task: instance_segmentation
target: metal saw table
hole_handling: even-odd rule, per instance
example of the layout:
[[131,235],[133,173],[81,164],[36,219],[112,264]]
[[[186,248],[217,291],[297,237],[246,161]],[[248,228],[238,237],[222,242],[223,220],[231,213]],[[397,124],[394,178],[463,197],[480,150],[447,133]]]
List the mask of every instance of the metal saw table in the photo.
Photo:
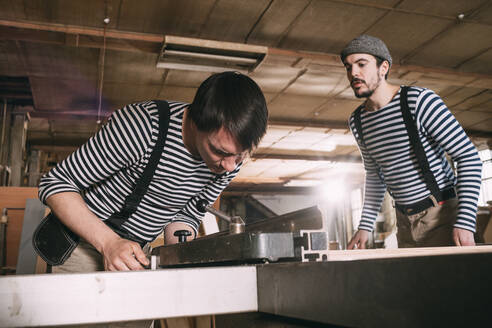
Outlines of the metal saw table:
[[[265,313],[277,318],[291,318],[299,320],[296,327],[330,325],[349,327],[475,327],[490,326],[489,310],[492,291],[492,246],[423,248],[419,249],[335,251],[328,251],[322,213],[318,208],[314,207],[245,227],[244,232],[237,234],[221,233],[181,244],[155,248],[154,255],[160,262],[159,269],[136,272],[102,272],[79,274],[53,274],[0,277],[0,327],[15,327],[42,326],[167,318],[212,314]],[[262,327],[261,322],[255,321],[255,327]]]

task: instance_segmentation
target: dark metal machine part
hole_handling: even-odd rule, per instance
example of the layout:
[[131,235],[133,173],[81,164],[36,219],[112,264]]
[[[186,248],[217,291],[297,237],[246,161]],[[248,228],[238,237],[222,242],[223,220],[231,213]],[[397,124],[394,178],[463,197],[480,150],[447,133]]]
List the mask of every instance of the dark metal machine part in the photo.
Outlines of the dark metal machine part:
[[159,266],[165,267],[229,263],[255,263],[267,261],[271,262],[281,260],[301,260],[301,246],[308,248],[307,236],[300,236],[300,230],[311,230],[323,228],[322,215],[318,207],[314,206],[309,208],[293,212],[287,214],[246,225],[244,233],[230,233],[226,231],[199,238],[189,242],[158,247],[153,250],[151,254],[159,256]]
[[309,263],[279,263],[257,266],[258,290],[258,311],[279,316],[312,321],[322,324],[339,325],[345,327],[401,327],[490,327],[490,305],[489,296],[492,292],[492,275],[488,274],[492,268],[492,253],[466,254],[346,261],[336,261]]
[[254,263],[260,261],[277,261],[280,259],[291,258],[295,258],[294,243],[292,233],[263,233],[248,232],[236,234],[224,235],[215,238],[211,238],[204,240],[197,240],[174,245],[159,247],[160,263],[160,267],[196,265],[226,263]]

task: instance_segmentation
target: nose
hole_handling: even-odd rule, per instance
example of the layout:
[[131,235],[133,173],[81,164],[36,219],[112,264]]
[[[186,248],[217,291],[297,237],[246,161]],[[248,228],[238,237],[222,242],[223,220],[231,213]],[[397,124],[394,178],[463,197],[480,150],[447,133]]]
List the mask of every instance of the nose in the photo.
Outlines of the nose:
[[358,77],[359,73],[359,71],[357,67],[355,66],[357,65],[353,65],[351,68],[350,72],[350,76],[353,77],[351,78]]
[[359,72],[356,70],[358,69],[352,68],[352,72],[351,70],[350,75],[352,78],[359,76]]
[[236,163],[235,156],[227,156],[229,157],[225,157],[222,159],[221,166],[228,172],[230,172],[234,170],[236,166]]

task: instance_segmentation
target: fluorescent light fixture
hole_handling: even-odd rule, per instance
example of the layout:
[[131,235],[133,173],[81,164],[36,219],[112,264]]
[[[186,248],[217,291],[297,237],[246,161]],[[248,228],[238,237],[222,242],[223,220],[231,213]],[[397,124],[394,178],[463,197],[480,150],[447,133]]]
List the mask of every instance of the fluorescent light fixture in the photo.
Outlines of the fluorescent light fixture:
[[157,64],[157,68],[203,71],[211,72],[234,71],[245,73],[251,72],[260,64],[267,54],[268,47],[236,43],[209,40],[170,36],[165,36],[164,41]]

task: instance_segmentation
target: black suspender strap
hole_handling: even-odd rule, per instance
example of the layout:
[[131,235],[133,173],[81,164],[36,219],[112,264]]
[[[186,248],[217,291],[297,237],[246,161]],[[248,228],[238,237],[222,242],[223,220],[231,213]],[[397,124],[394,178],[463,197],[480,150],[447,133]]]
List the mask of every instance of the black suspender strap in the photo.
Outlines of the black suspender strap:
[[367,149],[366,145],[365,144],[363,136],[363,132],[361,122],[361,110],[363,109],[364,105],[361,105],[355,110],[354,115],[354,123],[357,134],[362,146]]
[[[362,127],[361,120],[361,111],[364,107],[364,105],[361,105],[355,110],[354,115],[354,123],[357,134],[357,136],[361,144],[366,150],[369,156],[370,156],[369,152],[367,148],[364,140]],[[383,182],[384,182],[383,176],[381,170],[381,169],[375,160],[373,159],[374,163],[377,167],[377,173],[382,183]],[[390,190],[387,191],[393,196]]]
[[120,227],[137,209],[138,205],[144,196],[147,190],[159,162],[166,140],[168,129],[170,112],[168,103],[165,101],[156,100],[154,101],[157,105],[159,113],[159,131],[158,138],[151,154],[148,164],[147,164],[141,177],[136,183],[134,190],[126,198],[123,208],[118,212],[111,215],[105,222],[108,225],[118,232],[121,231]]
[[[424,149],[420,139],[418,135],[418,131],[416,126],[415,121],[412,117],[408,104],[408,86],[402,86],[400,94],[400,107],[407,132],[409,137],[410,147],[413,149],[417,159],[418,165],[421,169],[425,183],[431,194],[430,198],[434,206],[437,206],[439,202],[443,200],[443,196],[432,172]],[[361,110],[365,106],[361,105],[354,112],[354,123],[357,134],[362,146],[368,151],[368,150],[364,141],[361,119]]]
[[409,138],[410,144],[413,149],[417,159],[418,164],[422,171],[423,177],[427,187],[431,194],[430,198],[436,207],[441,200],[442,202],[442,195],[436,180],[432,172],[424,149],[418,134],[417,125],[416,127],[415,121],[412,117],[408,104],[408,86],[402,86],[400,94],[400,105],[402,114]]

